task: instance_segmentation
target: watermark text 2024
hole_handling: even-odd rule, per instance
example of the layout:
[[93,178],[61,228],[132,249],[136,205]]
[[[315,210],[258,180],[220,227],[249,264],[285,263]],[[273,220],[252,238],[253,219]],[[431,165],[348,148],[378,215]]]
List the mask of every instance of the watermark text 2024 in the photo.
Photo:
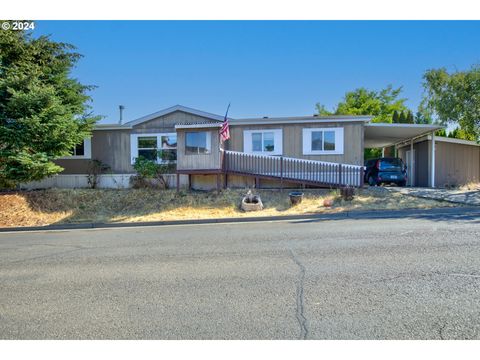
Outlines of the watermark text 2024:
[[4,30],[12,30],[16,31],[29,30],[34,30],[35,28],[35,23],[32,21],[6,21],[1,24],[1,28]]

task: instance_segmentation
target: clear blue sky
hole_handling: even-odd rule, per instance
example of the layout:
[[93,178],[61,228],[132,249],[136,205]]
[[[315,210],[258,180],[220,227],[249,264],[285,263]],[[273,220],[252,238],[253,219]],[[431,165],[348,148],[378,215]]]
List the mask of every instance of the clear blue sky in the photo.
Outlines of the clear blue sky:
[[83,83],[99,86],[92,94],[94,113],[106,116],[105,122],[118,122],[118,104],[126,106],[124,118],[128,121],[176,104],[180,104],[223,115],[228,103],[231,102],[230,117],[239,117],[309,115],[314,113],[316,103],[320,102],[331,108],[340,100],[346,91],[361,87],[379,89],[387,85],[402,86],[410,107],[415,110],[422,96],[422,74],[429,68],[446,67],[451,70],[468,68],[471,64],[480,63],[480,22],[421,22],[405,21],[359,22],[311,21],[307,22],[287,21],[181,21],[37,21],[34,35],[51,34],[53,40],[73,43],[84,56],[72,74]]

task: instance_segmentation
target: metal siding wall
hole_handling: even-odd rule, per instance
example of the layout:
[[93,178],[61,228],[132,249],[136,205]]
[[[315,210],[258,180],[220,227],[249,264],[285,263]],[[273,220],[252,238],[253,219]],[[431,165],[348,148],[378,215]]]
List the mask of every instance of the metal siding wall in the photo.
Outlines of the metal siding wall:
[[195,115],[186,113],[181,111],[176,111],[170,114],[156,118],[147,122],[134,126],[132,133],[164,132],[175,132],[175,125],[179,123],[191,123],[206,122],[210,123],[217,122],[211,119]]
[[436,172],[435,176],[436,180],[436,185],[440,187],[460,185],[463,185],[470,182],[476,182],[480,181],[480,147],[468,145],[443,142],[436,141]]
[[[177,134],[177,169],[180,170],[221,169],[221,159],[219,147],[220,147],[219,138],[219,129],[210,129],[212,128],[203,129],[197,128],[199,129],[178,129]],[[211,153],[204,155],[185,155],[185,133],[191,131],[204,131],[211,134]]]
[[[268,129],[276,129],[281,128],[283,131],[283,155],[285,156],[298,158],[358,165],[363,165],[364,124],[360,123],[344,123],[320,122],[316,123],[295,124],[243,125],[234,125],[230,127],[231,138],[227,143],[227,149],[235,151],[243,152],[243,130]],[[320,127],[344,127],[344,151],[343,155],[303,155],[303,145],[302,132],[303,128],[317,128]]]

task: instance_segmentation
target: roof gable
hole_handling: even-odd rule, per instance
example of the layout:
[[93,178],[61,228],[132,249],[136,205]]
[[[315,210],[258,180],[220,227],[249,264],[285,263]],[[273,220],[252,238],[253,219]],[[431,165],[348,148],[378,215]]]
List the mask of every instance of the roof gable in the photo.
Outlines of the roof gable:
[[124,126],[134,126],[146,122],[150,121],[159,117],[163,116],[179,111],[198,116],[221,122],[225,117],[218,115],[191,108],[180,105],[176,105],[159,111],[131,121],[125,123]]

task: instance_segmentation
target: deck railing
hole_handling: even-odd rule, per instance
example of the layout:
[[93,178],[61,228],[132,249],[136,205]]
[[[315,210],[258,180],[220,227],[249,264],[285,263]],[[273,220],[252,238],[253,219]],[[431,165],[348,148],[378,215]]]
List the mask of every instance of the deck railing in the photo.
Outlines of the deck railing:
[[225,172],[259,177],[298,182],[308,184],[332,186],[351,186],[358,187],[363,186],[363,166],[336,163],[294,158],[279,156],[261,155],[225,150],[223,156],[223,167]]

